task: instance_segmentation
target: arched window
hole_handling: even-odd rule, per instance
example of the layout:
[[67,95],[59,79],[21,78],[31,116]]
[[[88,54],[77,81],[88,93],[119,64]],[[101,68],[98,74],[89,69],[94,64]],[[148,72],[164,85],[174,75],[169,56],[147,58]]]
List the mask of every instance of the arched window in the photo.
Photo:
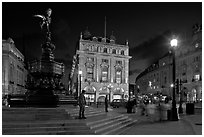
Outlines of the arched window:
[[121,50],[121,55],[124,55],[124,50]]
[[100,47],[97,47],[97,52],[100,52]]
[[107,53],[107,48],[104,48],[103,52],[106,53]]

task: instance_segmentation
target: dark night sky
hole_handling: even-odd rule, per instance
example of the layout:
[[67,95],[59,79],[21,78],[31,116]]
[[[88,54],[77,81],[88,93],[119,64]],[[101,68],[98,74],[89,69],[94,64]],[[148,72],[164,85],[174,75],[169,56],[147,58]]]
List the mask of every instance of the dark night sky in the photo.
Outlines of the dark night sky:
[[26,2],[28,3],[20,2],[2,2],[2,38],[6,40],[9,36],[14,40],[16,47],[23,53],[23,45],[25,45],[25,55],[28,59],[35,58],[40,58],[41,54],[42,33],[39,24],[39,19],[32,16],[36,14],[44,14],[46,9],[51,8],[52,10],[52,24],[51,22],[52,40],[56,47],[54,52],[55,58],[63,61],[67,66],[71,68],[72,57],[75,53],[75,47],[79,39],[80,33],[84,31],[87,27],[93,36],[104,36],[104,21],[105,15],[107,22],[107,34],[108,38],[112,34],[112,30],[116,38],[116,43],[120,44],[124,44],[128,38],[129,43],[131,59],[130,62],[130,83],[134,82],[137,75],[153,62],[165,54],[168,50],[169,40],[172,34],[177,34],[181,40],[190,39],[193,24],[198,23],[202,23],[202,2],[166,2],[162,3],[156,2],[147,2],[143,3],[137,2],[97,2],[93,3],[89,2],[84,3],[80,2],[75,3],[71,2]]

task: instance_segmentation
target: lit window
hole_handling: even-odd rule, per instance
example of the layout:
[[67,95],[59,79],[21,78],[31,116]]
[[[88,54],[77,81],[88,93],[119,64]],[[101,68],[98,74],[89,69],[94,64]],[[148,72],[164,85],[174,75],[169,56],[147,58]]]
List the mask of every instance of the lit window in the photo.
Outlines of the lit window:
[[87,79],[88,81],[92,81],[93,79],[93,67],[87,67]]
[[152,85],[152,82],[150,80],[149,82],[149,87],[153,86]]
[[116,72],[116,83],[120,84],[121,82],[122,84],[122,73],[121,69],[117,69]]
[[198,48],[199,46],[199,44],[197,42],[195,45],[195,48]]
[[199,75],[194,75],[194,79],[195,81],[199,81],[200,79],[200,75],[198,74]]
[[102,70],[101,75],[102,77],[101,78],[102,82],[107,82],[108,80],[108,67],[103,67]]

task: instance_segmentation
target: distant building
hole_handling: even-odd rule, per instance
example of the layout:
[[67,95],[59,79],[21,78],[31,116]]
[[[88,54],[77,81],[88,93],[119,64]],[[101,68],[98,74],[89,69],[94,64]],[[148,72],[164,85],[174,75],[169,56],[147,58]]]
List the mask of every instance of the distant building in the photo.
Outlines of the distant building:
[[150,93],[154,94],[161,93],[164,95],[171,96],[172,94],[170,85],[172,82],[172,59],[171,54],[167,53],[161,58],[153,64],[151,65],[141,73],[140,73],[136,79],[136,87],[138,87],[138,89],[139,93],[146,94],[150,94]]
[[[176,50],[176,79],[178,79],[181,81],[181,85],[180,90],[186,92],[182,95],[185,96],[185,101],[201,101],[202,99],[202,33],[201,26],[196,28],[198,29],[193,31],[193,36],[191,42],[184,42],[180,45],[178,47]],[[172,76],[172,58],[171,54],[167,53],[167,54],[158,60],[158,61],[151,65],[141,73],[140,73],[136,79],[136,84],[139,88],[139,91],[144,94],[152,93],[153,94],[158,92],[164,94],[162,95],[172,96],[172,88],[169,86],[173,83]],[[178,93],[176,96],[178,97]]]
[[[79,42],[79,47],[76,52],[76,54],[73,59],[73,63],[71,76],[72,82],[72,89],[77,95],[81,92],[78,90],[83,89],[87,91],[85,95],[88,102],[99,102],[104,100],[105,95],[109,95],[109,100],[111,101],[114,99],[120,99],[118,98],[128,99],[129,95],[129,82],[128,84],[129,78],[129,58],[130,60],[128,42],[124,45],[120,45],[115,43],[115,37],[112,35],[110,39],[104,38],[92,37],[89,31],[87,29],[81,36]],[[77,73],[82,70],[82,74]],[[81,77],[81,82],[80,80]]]
[[8,40],[2,40],[2,95],[11,94],[21,94],[25,93],[25,85],[27,78],[27,70],[25,69],[24,60],[24,56],[15,46],[14,41],[10,38],[6,39]]

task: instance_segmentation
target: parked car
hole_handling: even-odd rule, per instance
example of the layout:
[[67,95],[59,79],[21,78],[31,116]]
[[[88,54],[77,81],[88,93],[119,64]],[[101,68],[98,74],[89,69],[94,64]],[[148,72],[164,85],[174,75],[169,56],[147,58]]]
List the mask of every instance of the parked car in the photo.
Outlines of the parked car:
[[123,99],[113,99],[113,100],[110,104],[110,106],[114,107],[112,108],[126,107],[127,101]]

